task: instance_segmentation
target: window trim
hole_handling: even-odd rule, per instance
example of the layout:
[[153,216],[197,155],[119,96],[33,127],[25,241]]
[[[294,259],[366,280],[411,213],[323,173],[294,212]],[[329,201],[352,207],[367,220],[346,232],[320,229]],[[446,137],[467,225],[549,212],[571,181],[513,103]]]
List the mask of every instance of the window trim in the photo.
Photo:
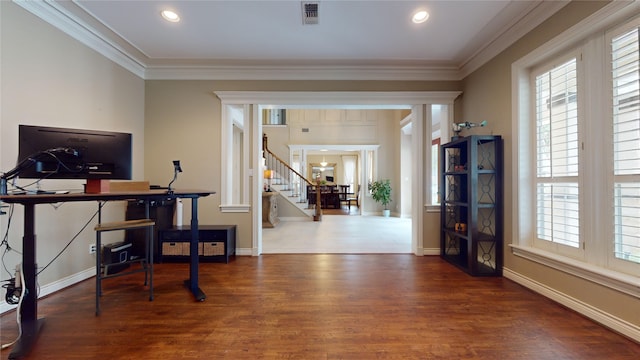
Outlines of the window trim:
[[[252,122],[250,117],[251,109],[250,105],[221,101],[221,166],[222,172],[230,175],[221,177],[221,203],[219,207],[221,212],[236,213],[248,213],[251,208],[248,189],[248,175],[247,171],[249,160],[249,136],[248,125]],[[232,112],[241,113],[243,118],[241,129],[243,134],[242,151],[240,155],[241,167],[238,175],[233,170],[234,148],[234,124],[237,124],[232,115]],[[239,199],[234,198],[233,186],[239,187],[237,192]],[[235,174],[241,177],[240,179],[233,178]]]
[[[640,3],[612,2],[586,19],[526,55],[512,64],[512,151],[513,187],[512,208],[513,218],[512,235],[513,243],[509,245],[514,255],[518,256],[624,293],[640,299],[640,277],[623,273],[613,269],[605,268],[606,264],[600,264],[585,253],[586,261],[577,260],[548,251],[533,247],[533,240],[530,234],[535,234],[535,222],[530,222],[530,213],[522,209],[530,209],[535,199],[530,191],[534,185],[531,175],[532,161],[529,151],[533,138],[524,129],[530,128],[532,119],[530,104],[532,97],[530,85],[530,73],[532,68],[564,53],[597,36],[602,37],[607,28],[620,26],[631,16],[636,15],[640,10]],[[581,206],[591,206],[596,204],[583,202]],[[602,229],[596,228],[594,233],[602,234]],[[583,219],[587,223],[595,223],[589,219]],[[583,177],[588,177],[589,173],[583,173]],[[592,82],[588,87],[593,87]]]
[[540,249],[527,246],[522,246],[515,244],[510,244],[512,252],[515,255],[535,262],[564,272],[592,282],[621,292],[636,297],[640,297],[640,288],[638,288],[638,278],[630,275],[613,270],[597,267],[583,261],[573,259]]
[[[537,206],[537,189],[536,185],[543,183],[550,184],[555,184],[561,182],[576,182],[579,190],[578,200],[581,207],[584,206],[584,184],[582,180],[584,172],[583,163],[584,156],[583,151],[579,150],[578,157],[579,161],[578,174],[574,176],[565,176],[560,179],[551,177],[546,181],[541,181],[541,179],[537,174],[537,154],[532,152],[530,162],[532,166],[530,170],[532,175],[534,186],[531,187],[532,209],[533,214],[536,214]],[[564,64],[572,59],[576,59],[576,75],[580,83],[583,72],[583,66],[580,60],[582,52],[581,48],[574,48],[541,64],[532,68],[529,72],[529,81],[531,85],[532,94],[531,98],[532,104],[536,102],[535,86],[537,75],[551,71],[557,67]],[[546,250],[576,259],[584,259],[585,254],[584,249],[584,242],[582,237],[580,237],[578,247],[573,247],[551,240],[538,239],[535,235],[531,244],[537,248]],[[534,105],[529,115],[531,119],[530,124],[532,127],[528,132],[531,137],[531,152],[537,146],[533,145],[537,142],[536,110]],[[579,118],[585,113],[581,94],[583,85],[578,82],[578,106],[576,110],[578,114]],[[583,235],[585,232],[584,225],[585,221],[584,217],[580,213],[579,232]],[[582,143],[583,131],[583,126],[579,120],[578,127],[578,143]],[[533,227],[536,227],[537,218],[533,223]],[[534,230],[534,235],[538,232]]]
[[[637,17],[615,27],[606,32],[604,36],[604,42],[609,50],[612,39],[617,36],[625,33],[631,30],[640,28],[640,16]],[[629,272],[633,271],[637,268],[636,264],[617,258],[614,253],[615,245],[615,241],[610,241],[607,248],[608,256],[607,261],[610,268],[621,271]],[[614,184],[616,183],[616,177],[625,177],[629,176],[637,179],[640,175],[621,175],[615,176],[613,173],[613,166],[612,166],[610,175],[607,180],[607,189],[611,192],[609,199],[613,201]],[[613,82],[608,82],[605,87],[605,93],[610,103],[613,103]],[[607,53],[606,70],[607,74],[611,74],[612,70],[611,53]],[[607,137],[606,147],[613,149],[613,128],[611,125],[610,129],[611,133]],[[609,221],[613,227],[614,217],[612,216],[608,221]],[[614,236],[610,232],[602,236]]]

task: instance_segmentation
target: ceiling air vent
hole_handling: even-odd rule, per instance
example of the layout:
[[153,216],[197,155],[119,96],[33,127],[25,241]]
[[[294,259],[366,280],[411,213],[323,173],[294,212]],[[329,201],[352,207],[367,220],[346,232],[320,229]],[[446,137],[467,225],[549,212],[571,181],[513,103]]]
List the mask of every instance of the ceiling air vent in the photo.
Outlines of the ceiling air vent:
[[318,2],[302,2],[302,16],[303,24],[305,25],[318,24]]

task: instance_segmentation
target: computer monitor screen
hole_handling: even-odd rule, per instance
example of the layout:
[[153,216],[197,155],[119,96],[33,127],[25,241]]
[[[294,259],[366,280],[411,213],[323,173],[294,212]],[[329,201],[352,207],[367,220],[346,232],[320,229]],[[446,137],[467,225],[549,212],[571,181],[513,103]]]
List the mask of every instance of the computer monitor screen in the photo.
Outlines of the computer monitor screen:
[[334,177],[332,176],[327,176],[325,177],[327,182],[334,182]]
[[17,175],[22,178],[39,179],[113,179],[132,180],[132,135],[128,133],[64,128],[23,125],[19,125],[19,151],[18,164],[28,164]]

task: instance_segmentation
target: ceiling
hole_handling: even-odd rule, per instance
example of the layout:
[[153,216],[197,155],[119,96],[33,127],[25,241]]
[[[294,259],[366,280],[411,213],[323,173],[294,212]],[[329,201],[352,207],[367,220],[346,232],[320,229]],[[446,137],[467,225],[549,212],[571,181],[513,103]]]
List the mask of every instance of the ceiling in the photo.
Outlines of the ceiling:
[[[397,79],[407,78],[417,80],[458,79],[471,72],[564,6],[567,1],[487,1],[483,0],[437,1],[328,0],[318,1],[318,25],[303,25],[303,2],[294,0],[176,1],[122,1],[75,0],[71,1],[22,2],[18,4],[111,58],[122,63],[146,79],[161,78],[269,77],[275,71],[279,80],[288,73],[301,78],[327,77],[318,71],[329,70],[336,78]],[[412,13],[419,9],[427,10],[431,16],[424,24],[411,23]],[[177,23],[168,22],[159,15],[162,9],[173,9],[182,19]]]

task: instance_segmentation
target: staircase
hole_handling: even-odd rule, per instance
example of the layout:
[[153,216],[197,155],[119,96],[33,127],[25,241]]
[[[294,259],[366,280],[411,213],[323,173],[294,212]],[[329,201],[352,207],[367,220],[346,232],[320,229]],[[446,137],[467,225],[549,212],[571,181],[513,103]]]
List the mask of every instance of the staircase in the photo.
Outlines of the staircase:
[[[313,185],[310,181],[296,171],[291,166],[269,150],[268,147],[266,134],[263,134],[263,148],[266,168],[272,171],[272,177],[269,181],[271,190],[280,193],[281,197],[285,199],[296,207],[303,214],[311,218],[315,221],[321,221],[321,208],[318,206],[310,205],[307,196],[307,186]],[[316,200],[316,204],[321,203]]]
[[[272,184],[271,189],[276,192],[280,193],[281,196],[300,210],[300,212],[304,214],[310,218],[314,217],[316,210],[314,205],[309,206],[307,201],[303,202],[299,201],[299,196],[290,188],[288,184],[282,184],[278,183],[276,184]],[[274,180],[278,179],[276,173],[276,177]]]

